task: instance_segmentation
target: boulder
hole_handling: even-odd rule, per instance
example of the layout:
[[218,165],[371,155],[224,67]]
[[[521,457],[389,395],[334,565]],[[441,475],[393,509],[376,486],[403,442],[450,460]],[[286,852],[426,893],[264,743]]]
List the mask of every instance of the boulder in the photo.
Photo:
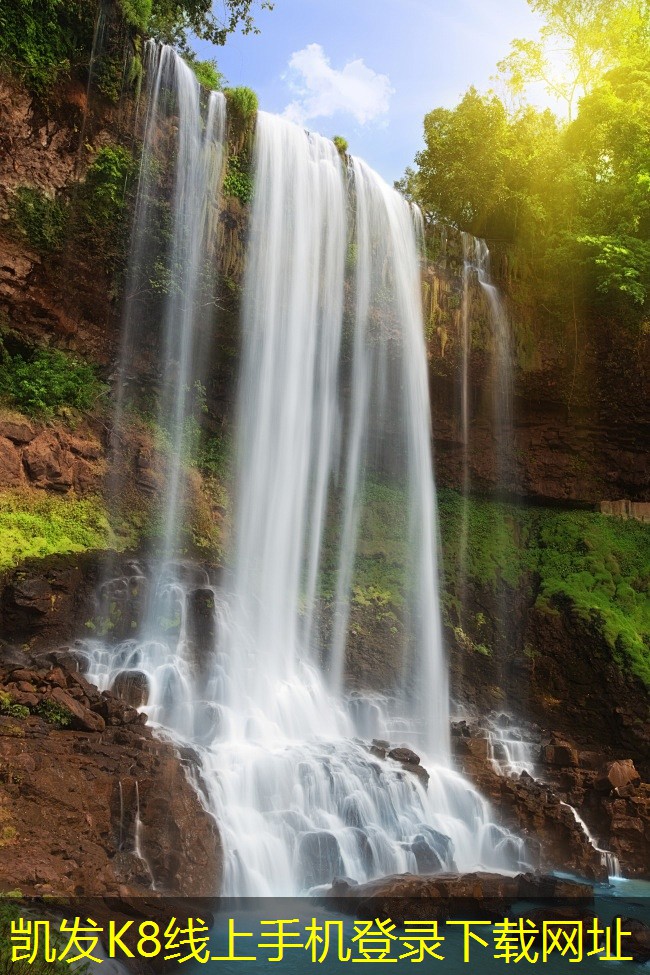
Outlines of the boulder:
[[542,747],[541,754],[541,760],[544,764],[562,767],[578,767],[580,763],[578,750],[568,741],[560,739],[554,737],[549,744]]
[[420,764],[420,757],[409,748],[403,746],[391,749],[388,753],[388,757],[401,763],[408,764],[416,766]]
[[640,783],[641,779],[631,759],[626,759],[606,763],[599,771],[594,782],[594,787],[597,791],[608,793],[615,789],[620,790],[630,785],[637,787]]
[[627,936],[621,938],[623,956],[631,956],[636,963],[644,964],[650,960],[650,926],[637,919],[626,917],[620,917],[620,932],[628,932]]
[[147,704],[149,693],[149,683],[146,674],[140,671],[121,671],[116,677],[111,688],[112,693],[118,697],[127,704],[134,708],[138,708]]
[[105,722],[102,716],[86,708],[78,701],[61,688],[55,687],[52,691],[50,697],[55,701],[67,709],[72,714],[72,725],[78,729],[93,732],[105,730]]

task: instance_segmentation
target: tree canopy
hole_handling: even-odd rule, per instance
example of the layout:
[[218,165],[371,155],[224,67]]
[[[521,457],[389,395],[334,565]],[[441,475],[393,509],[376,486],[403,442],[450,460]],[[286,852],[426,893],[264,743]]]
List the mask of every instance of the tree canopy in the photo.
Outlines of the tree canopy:
[[[569,273],[583,282],[586,300],[602,301],[604,295],[627,306],[636,322],[643,321],[650,291],[650,32],[646,4],[625,0],[528,0],[531,7],[545,17],[540,42],[515,41],[511,55],[498,66],[517,100],[510,110],[496,93],[482,94],[471,88],[454,109],[436,108],[424,118],[424,147],[399,186],[428,213],[480,236],[504,242],[515,256],[534,252],[537,273],[545,273],[557,300]],[[558,37],[564,40],[568,69],[558,75],[555,91],[562,90],[569,109],[564,119],[528,104],[523,96],[527,81],[540,80]]]

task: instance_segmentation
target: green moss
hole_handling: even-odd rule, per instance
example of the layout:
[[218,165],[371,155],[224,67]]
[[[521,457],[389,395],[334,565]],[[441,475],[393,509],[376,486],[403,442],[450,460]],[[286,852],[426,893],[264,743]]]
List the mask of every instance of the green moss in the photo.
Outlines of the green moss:
[[12,204],[12,214],[16,224],[34,249],[42,253],[60,250],[63,244],[68,220],[68,212],[65,204],[49,197],[38,189],[27,187],[19,187]]
[[80,0],[29,0],[29,2],[4,3],[0,5],[0,59],[35,92],[42,92],[54,83],[59,76],[68,72],[72,63],[76,62],[82,51],[87,55],[92,42],[95,6]]
[[0,493],[0,569],[10,568],[31,557],[42,557],[53,554],[65,554],[112,547],[115,541],[109,525],[103,500],[97,497],[73,498],[54,497],[37,492],[7,492]]
[[496,589],[500,584],[519,585],[527,576],[536,580],[536,607],[544,612],[556,612],[563,602],[568,602],[579,617],[599,628],[619,663],[650,684],[650,527],[639,522],[623,520],[585,511],[562,511],[533,507],[525,508],[477,499],[464,500],[453,491],[441,491],[439,496],[446,598],[453,600],[460,581],[459,557],[463,513],[466,513],[467,537],[465,572],[469,581]]
[[87,171],[83,189],[84,216],[90,225],[113,228],[121,220],[125,212],[127,199],[126,194],[130,179],[134,175],[136,167],[132,153],[126,147],[116,144],[111,144],[100,148]]

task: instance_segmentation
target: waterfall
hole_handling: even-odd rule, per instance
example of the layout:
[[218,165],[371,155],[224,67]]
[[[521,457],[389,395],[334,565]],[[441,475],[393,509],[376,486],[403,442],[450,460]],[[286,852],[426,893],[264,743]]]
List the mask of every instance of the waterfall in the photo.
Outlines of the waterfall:
[[[160,730],[194,747],[207,801],[219,822],[224,848],[224,895],[288,895],[312,890],[344,875],[361,882],[384,874],[478,868],[518,870],[525,861],[524,843],[493,824],[488,803],[450,767],[447,672],[442,648],[437,581],[436,520],[424,334],[420,303],[417,217],[409,205],[360,160],[344,163],[331,142],[266,113],[258,113],[254,161],[254,191],[242,310],[242,353],[238,400],[234,551],[219,586],[205,569],[174,560],[183,514],[181,469],[184,425],[190,411],[188,392],[203,373],[199,272],[209,245],[209,213],[216,169],[208,164],[221,106],[214,98],[205,117],[194,81],[169,48],[150,52],[147,132],[156,132],[157,114],[172,102],[178,114],[169,265],[178,278],[162,305],[160,421],[174,444],[167,476],[163,560],[150,569],[134,566],[123,588],[149,588],[142,631],[112,647],[106,640],[85,641],[91,676],[102,687],[110,687],[120,671],[144,673],[148,689],[147,713]],[[395,636],[396,679],[381,692],[347,688],[347,642],[368,491],[377,483],[390,484],[400,501],[404,633]],[[133,279],[146,251],[151,175],[143,162],[131,262]],[[386,755],[387,742],[415,746],[431,776],[414,773]],[[136,320],[126,305],[125,348],[137,340]],[[324,573],[335,576],[330,596],[323,596]]]
[[607,869],[608,878],[621,878],[622,874],[619,860],[612,852],[600,848],[585,822],[580,816],[575,808],[566,802],[559,803],[570,810],[576,822],[581,828],[587,840],[594,850],[600,855],[601,865]]
[[496,449],[496,478],[499,491],[511,489],[511,480],[514,473],[514,434],[513,411],[514,405],[513,354],[510,325],[506,309],[498,289],[491,281],[490,252],[484,239],[473,238],[474,253],[470,263],[475,271],[481,288],[487,300],[492,327],[492,374],[490,378],[492,411]]

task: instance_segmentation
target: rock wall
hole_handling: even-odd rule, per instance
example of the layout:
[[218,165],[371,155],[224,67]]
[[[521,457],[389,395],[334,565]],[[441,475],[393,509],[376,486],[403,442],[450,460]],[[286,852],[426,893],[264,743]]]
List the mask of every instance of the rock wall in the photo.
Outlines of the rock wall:
[[26,895],[132,896],[147,893],[153,881],[159,893],[206,896],[218,894],[221,871],[221,850],[217,824],[204,807],[183,766],[192,764],[191,754],[180,759],[172,745],[152,736],[144,716],[109,692],[101,694],[76,671],[74,659],[62,655],[52,660],[20,656],[0,660],[0,694],[9,695],[11,703],[0,715],[0,862],[0,890],[19,890]]
[[[471,275],[468,301],[470,325],[469,370],[469,481],[471,490],[548,501],[596,505],[599,501],[625,499],[635,502],[650,500],[650,468],[645,446],[650,436],[650,336],[629,334],[615,322],[596,317],[578,324],[573,320],[550,326],[542,308],[522,308],[510,297],[516,294],[517,282],[512,280],[496,252],[494,279],[500,287],[509,317],[512,341],[514,393],[513,430],[505,472],[498,469],[498,437],[493,408],[495,341],[488,303],[475,277]],[[458,488],[463,484],[463,443],[461,429],[461,396],[463,261],[460,234],[447,227],[440,242],[440,228],[431,228],[429,250],[432,255],[423,282],[437,479],[443,485]]]

